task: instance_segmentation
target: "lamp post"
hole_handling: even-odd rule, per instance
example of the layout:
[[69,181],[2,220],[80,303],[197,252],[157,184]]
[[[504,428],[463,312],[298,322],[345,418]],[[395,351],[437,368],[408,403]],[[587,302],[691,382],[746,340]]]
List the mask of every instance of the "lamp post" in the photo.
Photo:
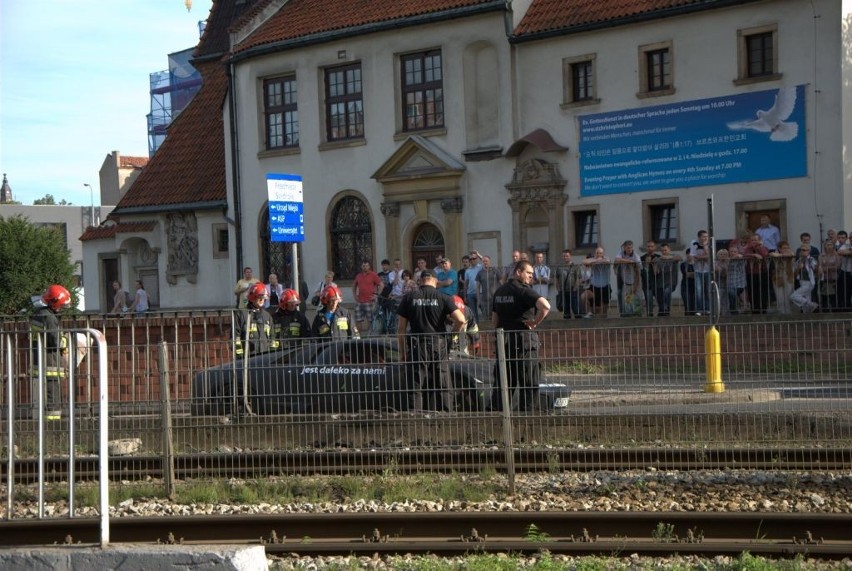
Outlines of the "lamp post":
[[95,227],[95,213],[94,209],[93,190],[92,186],[88,183],[84,183],[83,186],[89,188],[90,194],[90,226]]

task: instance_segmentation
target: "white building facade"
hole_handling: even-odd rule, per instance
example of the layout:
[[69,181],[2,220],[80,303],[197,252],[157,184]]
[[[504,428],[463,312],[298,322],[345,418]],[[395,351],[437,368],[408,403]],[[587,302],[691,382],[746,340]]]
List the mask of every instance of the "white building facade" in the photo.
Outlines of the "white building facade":
[[[566,246],[585,254],[599,244],[614,255],[623,241],[665,240],[681,251],[708,222],[708,198],[714,197],[716,239],[738,237],[766,213],[781,227],[783,237],[797,245],[801,231],[820,237],[829,228],[850,228],[852,221],[849,174],[844,165],[842,64],[842,19],[839,5],[832,1],[775,0],[745,3],[638,21],[623,20],[575,31],[523,33],[522,14],[490,10],[422,25],[326,34],[323,41],[307,41],[307,36],[253,45],[251,32],[239,37],[233,63],[238,160],[229,182],[230,202],[240,201],[245,265],[281,271],[269,260],[266,179],[268,173],[290,173],[304,176],[305,241],[301,250],[303,269],[311,284],[332,268],[346,285],[363,259],[402,258],[404,267],[413,267],[415,257],[446,253],[458,268],[460,255],[473,248],[491,255],[497,265],[508,263],[512,250],[546,250],[552,264]],[[705,159],[680,160],[679,169],[701,172],[708,162],[722,165],[722,182],[674,185],[669,181],[613,185],[595,193],[590,167],[631,182],[636,177],[673,178],[672,170],[603,165],[588,158],[606,148],[630,149],[641,162],[673,151],[642,147],[642,139],[622,129],[611,145],[589,145],[580,126],[583,116],[609,122],[608,114],[634,115],[649,110],[680,115],[674,123],[646,119],[635,126],[669,125],[655,140],[667,146],[690,143],[689,155]],[[796,98],[796,141],[786,147],[797,167],[777,175],[750,156],[772,160],[774,150],[757,140],[772,136],[746,123],[771,106],[780,89]],[[438,86],[443,112],[436,125],[405,126],[403,70],[412,63],[441,73],[417,86],[423,93]],[[681,109],[715,106],[696,119]],[[740,124],[735,124],[723,106],[738,107]],[[353,115],[335,115],[334,104],[349,110],[355,101]],[[706,133],[692,123],[722,122]],[[610,163],[629,163],[629,153]],[[415,110],[429,115],[426,103]],[[281,103],[269,98],[285,92]],[[507,39],[507,24],[517,32]]]
[[[601,245],[613,257],[623,242],[665,241],[681,252],[708,223],[708,199],[713,196],[715,239],[725,241],[753,228],[761,215],[768,214],[794,246],[803,231],[817,238],[831,228],[852,229],[852,163],[849,159],[852,49],[851,14],[835,0],[704,0],[644,11],[640,2],[621,2],[603,19],[593,9],[551,2],[425,0],[416,14],[391,1],[377,12],[362,5],[267,3],[236,27],[227,24],[231,48],[207,41],[205,65],[222,67],[205,75],[205,86],[220,86],[174,123],[173,154],[167,142],[140,178],[147,197],[129,196],[119,204],[120,226],[91,238],[92,260],[102,270],[98,277],[151,274],[160,308],[233,306],[233,285],[248,265],[260,279],[273,270],[287,282],[292,269],[291,244],[271,241],[266,176],[291,173],[303,177],[305,241],[298,248],[300,275],[311,291],[327,270],[334,270],[347,298],[361,260],[401,259],[405,268],[445,253],[458,269],[461,255],[475,248],[499,265],[509,264],[513,250],[546,251],[549,264],[558,264],[562,248],[572,248],[576,259]],[[785,110],[770,127],[757,121],[778,99]],[[193,142],[215,131],[218,142],[197,153]],[[216,153],[215,177],[205,160]],[[226,6],[214,4],[211,20]]]

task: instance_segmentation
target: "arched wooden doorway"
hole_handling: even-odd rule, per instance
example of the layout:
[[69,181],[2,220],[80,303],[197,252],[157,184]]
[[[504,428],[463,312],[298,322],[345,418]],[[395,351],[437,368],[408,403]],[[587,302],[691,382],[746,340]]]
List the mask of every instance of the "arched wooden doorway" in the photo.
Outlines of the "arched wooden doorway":
[[419,225],[415,230],[412,237],[411,254],[411,258],[409,268],[413,270],[416,266],[416,260],[421,257],[426,259],[428,268],[433,268],[435,257],[445,253],[445,244],[443,235],[439,229],[433,224],[427,222]]

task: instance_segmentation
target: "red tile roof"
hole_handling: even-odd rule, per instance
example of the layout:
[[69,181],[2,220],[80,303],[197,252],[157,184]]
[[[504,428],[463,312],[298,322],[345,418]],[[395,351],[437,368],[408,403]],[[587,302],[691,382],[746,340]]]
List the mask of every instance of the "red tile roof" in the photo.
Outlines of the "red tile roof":
[[81,241],[93,240],[111,238],[120,233],[134,233],[149,232],[154,230],[156,226],[155,222],[145,222],[119,223],[107,226],[95,227],[88,227],[80,238]]
[[169,205],[194,204],[209,202],[222,203],[226,201],[224,131],[222,111],[228,84],[225,67],[217,62],[204,64],[200,69],[203,80],[202,87],[191,102],[169,127],[165,140],[128,191],[120,200],[113,213],[120,214],[130,208],[149,207],[162,207],[159,211],[167,211]]
[[256,13],[259,8],[272,0],[245,0],[238,2],[234,0],[213,0],[213,4],[206,22],[205,30],[193,54],[194,58],[210,59],[217,58],[226,53],[230,50],[230,36],[229,32],[231,25],[242,20],[247,13]]
[[227,204],[226,189],[223,107],[228,87],[226,69],[219,59],[229,48],[229,26],[259,0],[214,0],[204,33],[193,55],[199,59],[192,62],[202,75],[202,86],[193,99],[168,128],[165,140],[127,192],[119,201],[111,215],[144,212],[164,212],[173,210],[178,206],[193,208],[210,207]]
[[234,48],[234,52],[241,52],[257,46],[324,33],[420,16],[433,15],[445,12],[446,17],[451,17],[453,11],[479,7],[484,8],[505,9],[505,0],[303,0],[289,0],[280,10],[243,41]]
[[149,161],[148,157],[126,156],[120,156],[120,168],[141,168],[147,165],[148,161]]
[[514,32],[515,38],[520,39],[527,36],[559,31],[566,32],[577,31],[621,23],[625,21],[658,18],[690,11],[694,11],[745,3],[757,0],[534,0]]

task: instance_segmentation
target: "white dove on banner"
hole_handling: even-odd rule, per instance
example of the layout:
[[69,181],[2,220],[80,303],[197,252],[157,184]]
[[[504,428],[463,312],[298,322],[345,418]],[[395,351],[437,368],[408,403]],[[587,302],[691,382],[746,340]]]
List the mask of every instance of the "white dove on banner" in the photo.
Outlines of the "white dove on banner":
[[785,121],[790,117],[795,107],[797,98],[795,87],[785,87],[778,90],[773,107],[767,111],[757,110],[755,119],[727,123],[728,128],[732,130],[752,130],[766,133],[770,133],[770,141],[790,141],[796,138],[798,134],[798,123]]

